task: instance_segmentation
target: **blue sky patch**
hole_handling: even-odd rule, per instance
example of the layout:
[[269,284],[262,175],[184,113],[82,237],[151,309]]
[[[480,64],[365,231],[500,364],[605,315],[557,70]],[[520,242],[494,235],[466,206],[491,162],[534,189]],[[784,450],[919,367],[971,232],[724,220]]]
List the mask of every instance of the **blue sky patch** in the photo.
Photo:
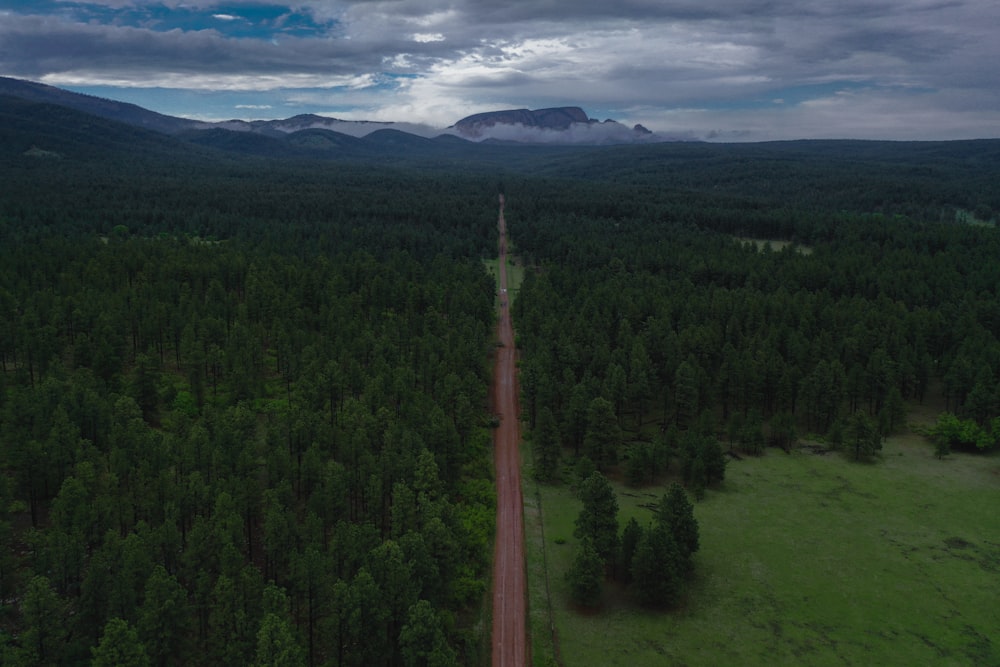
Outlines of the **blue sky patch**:
[[248,120],[284,118],[303,113],[316,113],[319,109],[328,110],[330,105],[293,104],[288,103],[288,91],[204,91],[158,88],[123,88],[111,86],[64,86],[75,92],[131,103],[169,115],[188,117],[191,109],[196,109],[198,118],[213,120],[244,119]]
[[858,91],[874,87],[870,83],[854,81],[834,81],[818,84],[810,84],[785,87],[769,90],[765,93],[741,99],[733,99],[716,102],[707,102],[699,106],[706,109],[728,111],[750,110],[786,107],[794,107],[811,100],[827,98],[842,92]]
[[225,4],[203,9],[184,7],[169,8],[161,4],[116,8],[83,2],[65,2],[54,0],[9,0],[2,3],[5,7],[22,14],[53,15],[84,23],[90,22],[147,29],[160,32],[172,30],[194,31],[212,29],[228,37],[261,39],[266,40],[281,36],[313,36],[327,34],[332,24],[319,24],[307,13],[298,12],[285,5],[257,5]]
[[[336,97],[343,87],[325,88],[296,88],[293,95],[287,90],[241,91],[212,91],[163,88],[130,88],[111,86],[85,86],[73,85],[63,87],[74,92],[130,103],[165,114],[185,117],[189,115],[191,109],[196,109],[198,118],[210,120],[224,120],[231,119],[260,120],[285,118],[300,114],[312,113],[323,115],[348,114],[355,108],[347,102],[338,103]],[[371,90],[389,91],[398,86],[398,78],[410,78],[394,75],[380,75]],[[292,102],[291,98],[298,98],[303,101]]]

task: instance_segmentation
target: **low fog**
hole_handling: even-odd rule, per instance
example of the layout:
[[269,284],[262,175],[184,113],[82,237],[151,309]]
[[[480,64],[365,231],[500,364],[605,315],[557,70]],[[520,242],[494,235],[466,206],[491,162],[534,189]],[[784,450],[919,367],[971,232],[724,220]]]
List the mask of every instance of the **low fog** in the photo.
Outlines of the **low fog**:
[[217,127],[234,131],[244,131],[270,134],[281,133],[286,134],[309,129],[325,129],[358,138],[362,138],[380,129],[393,129],[426,138],[432,138],[443,135],[450,135],[474,142],[493,141],[556,145],[601,145],[647,143],[700,140],[693,136],[666,136],[641,129],[634,129],[614,121],[582,123],[573,123],[561,130],[515,124],[498,124],[477,127],[474,134],[460,131],[454,127],[442,128],[424,124],[400,122],[352,121],[314,116],[308,121],[300,117],[282,120],[262,121],[246,121],[238,120],[204,124],[204,128]]

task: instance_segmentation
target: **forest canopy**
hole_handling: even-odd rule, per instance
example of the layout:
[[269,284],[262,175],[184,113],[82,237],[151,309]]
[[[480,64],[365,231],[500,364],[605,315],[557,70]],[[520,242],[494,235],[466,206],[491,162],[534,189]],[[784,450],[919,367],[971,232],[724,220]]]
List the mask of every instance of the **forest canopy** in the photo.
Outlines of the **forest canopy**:
[[252,664],[291,640],[295,665],[419,664],[413,637],[439,638],[438,652],[454,663],[476,662],[482,639],[473,629],[487,587],[494,522],[486,399],[495,289],[480,260],[496,246],[494,191],[477,181],[355,167],[312,170],[296,165],[199,166],[193,174],[178,165],[45,165],[28,161],[7,168],[16,189],[0,203],[0,518],[0,632],[5,637],[4,664],[70,664],[104,660],[114,651],[142,652],[153,665]]
[[[741,146],[685,145],[569,150],[485,147],[472,159],[410,156],[399,163],[241,157],[152,140],[137,152],[76,133],[52,150],[0,150],[0,641],[4,665],[113,663],[121,657],[155,665],[254,664],[379,665],[475,664],[488,648],[481,625],[495,520],[487,397],[496,289],[481,260],[496,253],[496,193],[502,180],[513,243],[530,270],[513,306],[522,354],[523,418],[560,447],[586,453],[604,470],[642,460],[631,481],[647,484],[662,451],[675,455],[694,488],[722,480],[717,435],[729,432],[751,453],[768,436],[800,430],[851,436],[853,424],[889,431],[899,425],[901,405],[941,393],[950,412],[995,440],[1000,385],[997,143],[891,144],[828,142]],[[642,441],[651,424],[657,442]]]

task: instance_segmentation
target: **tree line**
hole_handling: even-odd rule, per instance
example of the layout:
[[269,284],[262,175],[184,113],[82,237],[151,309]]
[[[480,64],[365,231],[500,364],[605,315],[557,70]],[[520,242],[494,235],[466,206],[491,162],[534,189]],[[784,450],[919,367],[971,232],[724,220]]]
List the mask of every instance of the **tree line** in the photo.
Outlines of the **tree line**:
[[599,607],[602,599],[603,584],[606,579],[615,579],[628,588],[637,603],[645,607],[662,609],[676,605],[682,597],[687,582],[694,574],[694,555],[699,549],[699,525],[693,514],[693,508],[683,488],[678,483],[672,483],[656,508],[653,521],[644,528],[633,516],[619,532],[618,506],[614,491],[606,477],[596,470],[580,482],[578,493],[583,506],[576,520],[574,534],[580,541],[566,578],[573,602],[584,607]]

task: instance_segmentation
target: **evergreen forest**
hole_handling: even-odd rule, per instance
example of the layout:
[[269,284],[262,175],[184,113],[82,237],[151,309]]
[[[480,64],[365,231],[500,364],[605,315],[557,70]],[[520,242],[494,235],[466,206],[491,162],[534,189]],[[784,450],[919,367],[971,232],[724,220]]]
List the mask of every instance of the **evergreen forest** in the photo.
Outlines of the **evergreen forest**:
[[[718,443],[757,456],[770,444],[788,450],[801,434],[813,434],[861,461],[877,455],[880,438],[904,426],[908,407],[932,400],[943,405],[944,417],[935,432],[953,445],[975,451],[994,448],[1000,438],[1000,300],[1000,242],[995,225],[997,189],[988,180],[1000,164],[994,143],[973,143],[965,159],[953,160],[961,146],[945,144],[924,147],[935,160],[918,161],[915,145],[882,145],[879,162],[860,159],[878,148],[866,143],[678,148],[677,153],[695,153],[683,175],[671,149],[663,148],[663,172],[635,166],[655,161],[640,148],[637,164],[606,164],[600,187],[589,179],[569,185],[526,179],[516,184],[522,199],[507,217],[518,251],[531,267],[514,305],[523,362],[521,378],[525,419],[533,428],[544,413],[547,437],[574,457],[586,456],[603,471],[617,465],[633,483],[648,483],[674,464],[695,490],[722,479]],[[599,399],[609,403],[614,415],[611,434],[593,438],[592,402]],[[556,458],[548,457],[542,475],[552,477]],[[696,182],[699,155],[705,162],[702,182]]]
[[[877,463],[881,438],[904,425],[909,407],[927,401],[943,404],[938,450],[992,451],[1000,438],[1000,142],[798,142],[752,145],[676,144],[575,149],[499,145],[431,150],[413,142],[360,157],[276,155],[195,144],[65,111],[6,108],[0,171],[0,659],[5,665],[475,665],[488,661],[490,572],[495,518],[488,391],[494,342],[496,286],[483,261],[496,256],[497,191],[505,192],[512,245],[527,271],[512,305],[521,361],[522,412],[546,480],[615,475],[638,487],[680,478],[696,497],[725,480],[726,454],[760,456],[770,445],[790,450],[807,433],[855,460]],[[653,577],[658,532],[632,527],[623,553],[616,532],[600,556],[627,560],[620,578]],[[674,598],[679,575],[642,601],[660,607]],[[697,533],[681,553],[686,560],[697,550]]]
[[481,609],[487,588],[494,526],[487,402],[495,288],[481,261],[496,248],[494,184],[358,166],[242,164],[188,170],[181,164],[48,161],[30,156],[6,165],[0,219],[0,510],[0,623],[5,665],[100,664],[106,642],[140,644],[150,665],[369,665],[476,664],[482,649]]

